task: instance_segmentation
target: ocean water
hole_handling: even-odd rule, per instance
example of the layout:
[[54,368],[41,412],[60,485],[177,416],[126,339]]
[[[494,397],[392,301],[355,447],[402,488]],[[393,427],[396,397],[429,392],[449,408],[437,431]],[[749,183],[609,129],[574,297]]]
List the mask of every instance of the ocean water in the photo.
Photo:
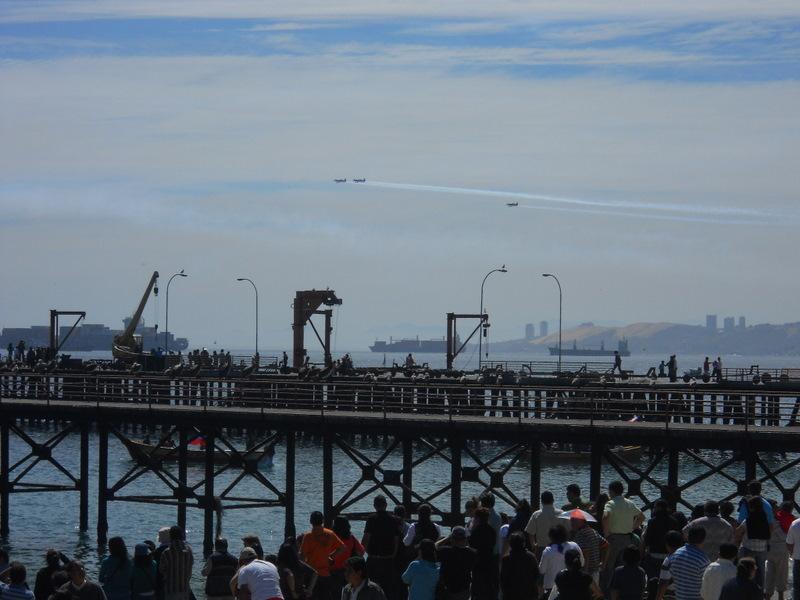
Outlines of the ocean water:
[[[21,560],[32,570],[43,562],[44,551],[52,546],[85,561],[92,576],[96,575],[98,563],[105,551],[96,545],[97,436],[93,430],[90,437],[90,530],[84,534],[78,531],[78,492],[12,494],[10,502],[11,534],[0,542],[14,559]],[[134,544],[145,539],[155,539],[158,528],[174,524],[177,515],[174,507],[118,501],[108,502],[109,536],[122,535],[131,550]],[[322,444],[307,436],[297,440],[295,524],[299,532],[306,529],[310,512],[322,509]],[[222,516],[223,534],[229,538],[232,552],[240,549],[239,537],[247,533],[258,533],[266,551],[276,551],[283,537],[284,519],[283,508],[227,510]],[[589,490],[589,459],[558,463],[544,458],[541,473],[542,489],[551,489],[561,503],[565,486],[574,482]],[[744,478],[743,466],[739,462],[727,470],[728,478],[719,474],[701,481],[684,492],[684,498],[692,504],[736,492],[734,480]],[[414,491],[424,497],[443,487],[450,478],[449,462],[434,455],[414,470]],[[334,452],[335,502],[357,481],[362,472],[338,447]],[[109,451],[109,484],[113,485],[135,466],[122,444],[112,436]],[[508,468],[504,483],[518,497],[528,497],[530,474],[526,456]],[[73,474],[79,473],[79,434],[70,434],[58,446],[53,455]],[[170,492],[160,479],[150,473],[136,479],[135,483],[119,491],[118,495],[166,495]],[[780,357],[723,357],[726,366],[793,367],[798,363],[795,359]],[[188,541],[195,549],[198,562],[202,561],[202,511],[191,506],[187,512]],[[282,445],[277,446],[273,464],[259,466],[260,472],[280,489],[284,488],[286,456]],[[68,483],[67,477],[48,463],[40,462],[25,476],[25,481]],[[387,441],[358,435],[347,441],[365,456],[375,460],[385,451]],[[275,498],[271,492],[250,476],[237,484],[232,495],[251,498]],[[484,461],[501,453],[508,445],[486,441],[470,443],[469,450]],[[680,483],[688,482],[708,469],[704,465],[682,454],[680,461]],[[40,444],[58,433],[57,425],[25,425],[24,432]],[[27,443],[13,435],[10,445],[10,461],[12,465],[30,452]],[[731,452],[700,450],[699,457],[710,464],[719,464],[731,457]],[[380,364],[384,355],[356,352],[352,355],[357,365]],[[791,467],[778,476],[785,487],[793,487],[800,478],[799,467]],[[775,469],[797,456],[761,455],[766,464]],[[625,362],[637,370],[651,366],[656,357],[631,357]],[[382,463],[385,468],[401,469],[402,457],[399,447]],[[189,465],[189,486],[201,482],[204,475],[202,465]],[[462,499],[483,491],[482,483],[463,483]],[[228,432],[229,440],[240,449],[253,442],[240,433]],[[374,493],[370,493],[348,511],[369,511]],[[215,482],[217,493],[233,481],[236,473],[224,473]],[[651,472],[653,480],[666,481],[666,459]],[[628,458],[636,467],[645,468],[651,459],[646,453]],[[603,465],[603,485],[619,477],[609,465]],[[448,511],[450,499],[447,491],[434,500],[434,505]],[[698,357],[678,357],[680,370],[691,367]],[[194,586],[198,595],[202,599],[202,581],[197,564]],[[419,443],[413,449],[417,459],[427,454],[427,448]],[[653,487],[646,483],[643,488],[650,498],[657,497]],[[781,500],[779,490],[768,484],[768,494]],[[432,367],[438,366],[443,359],[430,355]],[[142,438],[144,431],[130,431],[130,438]],[[500,470],[507,464],[501,459],[493,466]],[[363,526],[356,522],[354,532],[360,536]],[[465,453],[462,465],[470,466],[471,460]],[[356,492],[368,490],[368,484],[360,486]],[[509,360],[521,360],[520,355],[510,355]],[[503,502],[500,510],[511,511]],[[528,360],[539,360],[542,355],[535,355]],[[400,497],[399,487],[393,490]]]

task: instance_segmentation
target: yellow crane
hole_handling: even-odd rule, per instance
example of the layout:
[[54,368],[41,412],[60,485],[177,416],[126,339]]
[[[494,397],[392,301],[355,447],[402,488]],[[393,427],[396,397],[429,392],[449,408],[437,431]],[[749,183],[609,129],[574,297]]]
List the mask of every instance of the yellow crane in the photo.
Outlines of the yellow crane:
[[151,277],[144,293],[126,328],[121,334],[114,337],[112,351],[114,358],[128,362],[132,362],[138,360],[142,352],[142,344],[141,337],[135,335],[135,331],[139,323],[148,299],[152,290],[154,295],[158,294],[157,282],[159,274],[156,270]]

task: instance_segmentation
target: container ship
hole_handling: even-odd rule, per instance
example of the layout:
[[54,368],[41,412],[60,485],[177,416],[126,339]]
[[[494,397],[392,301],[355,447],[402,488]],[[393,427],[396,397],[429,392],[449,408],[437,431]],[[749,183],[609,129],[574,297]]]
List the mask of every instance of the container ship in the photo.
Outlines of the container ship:
[[[389,353],[393,352],[398,353],[446,353],[447,349],[446,338],[436,339],[420,340],[419,338],[394,340],[390,337],[390,341],[380,340],[376,340],[373,345],[368,348],[373,352],[380,353]],[[457,335],[456,340],[456,346],[461,345]]]
[[[604,342],[601,342],[600,348],[578,348],[576,341],[573,341],[573,346],[570,348],[561,348],[561,356],[613,356],[616,350],[605,349]],[[628,340],[619,340],[617,350],[620,355],[626,357],[630,355]],[[557,345],[548,347],[550,355],[556,356],[560,353]]]

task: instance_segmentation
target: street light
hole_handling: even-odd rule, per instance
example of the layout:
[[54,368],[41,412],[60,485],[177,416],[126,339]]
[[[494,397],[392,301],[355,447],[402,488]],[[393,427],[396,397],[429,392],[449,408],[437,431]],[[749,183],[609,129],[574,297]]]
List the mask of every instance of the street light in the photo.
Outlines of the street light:
[[[500,268],[494,269],[488,272],[483,279],[481,286],[480,303],[481,334],[479,336],[479,371],[481,366],[482,338],[485,331],[486,331],[483,325],[482,317],[484,313],[484,286],[486,281],[490,275],[496,272],[507,273],[507,270],[504,264]],[[487,358],[488,356],[488,348],[487,350]]]
[[558,286],[559,292],[559,326],[558,357],[558,373],[561,374],[562,354],[562,290],[560,282],[556,276],[556,275],[549,273],[543,273],[542,276],[545,277],[549,277],[553,278],[556,282]]
[[258,292],[257,288],[255,284],[252,280],[248,278],[241,277],[236,280],[240,282],[244,281],[249,282],[252,286],[255,292],[255,354],[258,355]]
[[172,281],[175,277],[187,277],[188,275],[184,273],[182,268],[181,271],[172,275],[168,281],[166,292],[166,320],[165,327],[165,354],[168,354],[169,329],[168,325],[169,313],[169,291],[170,285]]

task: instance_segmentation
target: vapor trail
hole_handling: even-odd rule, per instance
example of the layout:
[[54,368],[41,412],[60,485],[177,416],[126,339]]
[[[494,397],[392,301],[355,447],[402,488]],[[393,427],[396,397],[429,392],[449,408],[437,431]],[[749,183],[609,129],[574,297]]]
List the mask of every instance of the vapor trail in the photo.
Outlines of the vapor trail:
[[513,201],[528,200],[536,202],[535,206],[520,204],[520,207],[616,216],[678,221],[737,224],[766,223],[776,216],[764,212],[741,208],[642,202],[577,198],[497,190],[376,181],[369,181],[357,184],[384,188],[412,191],[495,197]]

